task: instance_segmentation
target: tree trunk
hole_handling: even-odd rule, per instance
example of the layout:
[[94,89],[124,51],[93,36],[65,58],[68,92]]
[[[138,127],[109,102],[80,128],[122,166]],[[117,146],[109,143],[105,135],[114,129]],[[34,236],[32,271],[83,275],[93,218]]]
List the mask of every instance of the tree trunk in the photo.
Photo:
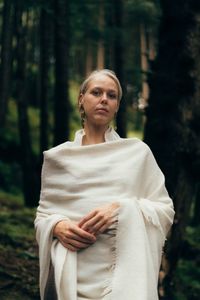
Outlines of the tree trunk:
[[55,0],[55,60],[56,58],[55,67],[55,114],[54,112],[55,120],[54,145],[56,145],[66,141],[69,137],[69,123],[70,107],[69,96],[68,92],[69,88],[68,78],[69,74],[68,75],[69,44],[69,1],[61,0]]
[[104,4],[105,3],[101,2],[99,4],[99,25],[100,37],[98,41],[97,56],[97,69],[104,69],[104,55],[105,57],[104,45],[103,34],[105,25],[104,16]]
[[153,30],[150,30],[148,33],[148,60],[150,61],[154,61],[156,56],[155,38],[154,34],[155,36],[155,34]]
[[[124,77],[124,75],[123,48],[123,2],[122,0],[118,0],[113,2],[113,6],[114,30],[115,34],[114,35],[114,47],[113,45],[114,53],[113,51],[114,57],[114,70],[116,74],[119,79],[122,86],[123,92],[125,95]],[[126,110],[126,102],[122,99],[119,110],[117,114],[116,120],[117,130],[118,134],[123,138],[125,138],[127,134]]]
[[48,94],[49,86],[49,79],[50,57],[50,50],[52,45],[51,42],[52,17],[53,17],[49,11],[51,8],[49,3],[46,7],[41,9],[40,18],[40,156],[42,159],[42,154],[44,150],[48,149],[48,104],[49,92]]
[[200,224],[200,183],[198,183],[196,187],[196,192],[194,198],[195,202],[194,200],[194,213],[192,223],[195,226],[199,226]]
[[93,54],[91,42],[92,41],[88,40],[86,50],[86,63],[85,67],[86,67],[85,75],[86,77],[92,72],[93,68]]
[[147,42],[146,31],[144,23],[141,22],[140,25],[140,44],[141,58],[141,62],[142,80],[142,89],[141,96],[143,103],[144,107],[146,107],[149,96],[149,87],[147,81],[147,73],[149,69],[148,58],[148,51]]
[[25,205],[31,207],[36,206],[38,199],[38,187],[36,179],[36,169],[34,164],[34,160],[31,147],[30,134],[30,130],[27,110],[28,106],[26,95],[26,82],[25,84],[26,76],[26,33],[24,25],[22,25],[22,17],[25,17],[25,13],[24,16],[20,4],[16,4],[15,14],[16,13],[16,22],[15,26],[17,46],[16,47],[16,55],[17,65],[16,74],[17,92],[16,96],[17,100],[18,115],[18,119],[20,139],[21,157],[21,161],[23,177],[23,189],[24,193]]
[[13,22],[13,8],[12,1],[10,0],[4,0],[3,15],[2,36],[1,60],[0,75],[0,108],[1,106],[0,113],[0,124],[1,128],[4,126],[6,118],[7,105],[10,89],[10,82],[11,64],[12,58],[11,60],[12,53],[11,55],[12,49],[12,44]]
[[191,126],[192,132],[192,138],[191,142],[193,146],[193,152],[194,156],[192,158],[191,163],[194,177],[196,182],[194,198],[194,206],[193,225],[197,226],[200,225],[200,176],[199,172],[200,168],[200,114],[200,100],[199,102],[200,96],[200,59],[199,61],[200,45],[199,39],[200,33],[200,4],[197,4],[197,8],[196,5],[193,10],[195,13],[195,27],[190,35],[190,47],[192,55],[194,62],[192,74],[195,79],[195,92],[194,97],[192,100],[192,107],[193,105],[192,114]]
[[[184,236],[185,228],[188,223],[190,215],[190,210],[197,183],[199,179],[199,163],[200,159],[199,134],[199,109],[194,103],[195,95],[195,91],[200,89],[200,81],[194,79],[195,73],[195,66],[199,59],[197,54],[194,56],[192,52],[191,42],[198,41],[198,52],[200,47],[198,33],[192,41],[191,38],[197,24],[195,20],[195,14],[200,11],[200,5],[194,2],[180,0],[173,2],[166,0],[161,1],[162,17],[160,28],[158,51],[158,55],[156,60],[152,67],[152,74],[149,80],[151,91],[150,93],[149,104],[146,111],[147,119],[145,130],[145,141],[151,148],[160,166],[166,177],[166,184],[170,195],[174,201],[175,209],[176,212],[174,225],[172,231],[167,254],[168,262],[168,275],[165,280],[165,295],[164,299],[174,300],[174,292],[173,277],[176,266],[181,253],[181,249]],[[198,169],[196,164],[198,161]]]

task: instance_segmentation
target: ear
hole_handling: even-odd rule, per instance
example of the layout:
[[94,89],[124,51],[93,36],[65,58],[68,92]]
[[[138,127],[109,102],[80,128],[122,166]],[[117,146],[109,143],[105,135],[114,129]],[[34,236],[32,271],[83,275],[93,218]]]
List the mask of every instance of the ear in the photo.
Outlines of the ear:
[[79,97],[78,98],[78,105],[81,106],[79,105],[83,104],[83,100],[84,94],[80,93]]

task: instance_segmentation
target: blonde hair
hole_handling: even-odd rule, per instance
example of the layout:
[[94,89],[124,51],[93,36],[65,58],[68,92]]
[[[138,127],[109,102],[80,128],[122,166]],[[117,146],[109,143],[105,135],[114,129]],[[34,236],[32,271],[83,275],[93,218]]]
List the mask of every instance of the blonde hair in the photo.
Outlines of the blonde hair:
[[120,103],[122,96],[122,90],[121,85],[114,71],[107,69],[102,69],[100,70],[94,70],[84,81],[81,85],[80,88],[78,99],[78,104],[79,112],[81,117],[81,121],[82,127],[84,127],[85,117],[85,112],[82,104],[79,102],[80,96],[85,94],[88,88],[89,83],[93,80],[99,75],[103,75],[107,76],[112,79],[115,83],[117,87],[118,91],[117,99]]
[[122,90],[121,85],[114,71],[107,69],[103,69],[99,70],[94,70],[85,80],[81,85],[80,87],[79,96],[82,94],[86,94],[85,93],[87,90],[89,84],[93,79],[99,75],[104,75],[109,77],[116,83],[118,91],[118,101],[120,101],[122,97]]

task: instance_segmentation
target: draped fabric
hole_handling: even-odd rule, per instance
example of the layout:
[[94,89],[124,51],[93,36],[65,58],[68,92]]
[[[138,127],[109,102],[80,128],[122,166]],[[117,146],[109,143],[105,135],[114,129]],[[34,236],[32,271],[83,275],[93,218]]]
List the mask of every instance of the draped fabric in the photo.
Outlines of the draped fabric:
[[[158,300],[157,283],[163,245],[173,220],[174,214],[173,205],[165,187],[164,177],[147,145],[136,138],[121,139],[113,129],[109,129],[105,135],[105,143],[81,146],[83,130],[77,132],[74,142],[67,142],[44,152],[44,160],[42,172],[42,184],[40,200],[35,221],[36,236],[39,246],[40,268],[40,287],[41,299],[44,299],[45,288],[47,284],[51,263],[54,270],[55,285],[58,300],[80,300],[84,299],[107,300]],[[105,204],[117,201],[121,204],[116,216],[116,221],[105,233],[100,235],[95,243],[86,249],[77,252],[73,252],[63,247],[60,242],[52,237],[52,231],[55,224],[61,220],[69,220],[78,221],[92,210]]]

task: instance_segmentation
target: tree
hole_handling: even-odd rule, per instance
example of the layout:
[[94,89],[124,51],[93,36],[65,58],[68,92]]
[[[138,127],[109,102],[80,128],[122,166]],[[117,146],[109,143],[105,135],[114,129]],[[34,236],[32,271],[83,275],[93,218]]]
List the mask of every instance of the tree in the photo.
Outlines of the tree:
[[54,115],[55,121],[54,140],[54,144],[56,145],[63,142],[67,140],[69,136],[69,123],[70,105],[68,92],[69,88],[68,75],[69,69],[68,71],[69,49],[69,34],[70,36],[69,27],[69,6],[70,2],[63,0],[55,0],[55,61],[55,108]]
[[13,8],[12,1],[10,0],[6,0],[5,2],[4,0],[3,15],[2,37],[1,59],[0,76],[0,108],[1,106],[0,113],[0,126],[4,126],[5,121],[6,117],[7,106],[8,98],[10,90],[10,77],[11,71],[12,51],[12,47],[13,25]]
[[[31,207],[35,206],[37,204],[38,196],[38,183],[36,177],[36,164],[34,164],[34,159],[31,144],[30,134],[30,130],[27,107],[28,108],[26,89],[26,53],[27,55],[26,46],[26,39],[27,35],[26,28],[26,24],[28,18],[28,13],[24,12],[22,3],[18,2],[15,5],[15,24],[16,46],[16,62],[17,64],[15,78],[17,85],[17,90],[16,94],[18,113],[18,120],[20,140],[20,154],[22,168],[23,178],[23,189],[24,193],[25,205]],[[22,19],[26,21],[26,22],[22,22]]]
[[[199,124],[200,110],[198,97],[200,88],[199,71],[196,66],[198,62],[198,53],[200,45],[198,41],[200,5],[194,1],[178,0],[174,2],[167,0],[161,0],[162,16],[159,36],[158,53],[157,58],[155,62],[152,66],[152,73],[149,80],[151,90],[150,94],[149,105],[146,111],[147,119],[145,130],[145,141],[151,148],[158,162],[166,177],[166,184],[170,195],[174,202],[176,214],[170,240],[168,254],[167,252],[169,273],[165,280],[166,286],[166,299],[174,299],[173,275],[181,252],[185,230],[187,224],[190,216],[190,210],[199,177],[197,170],[200,161],[199,128]],[[196,47],[193,46],[197,43]]]
[[98,40],[97,55],[97,69],[104,69],[105,65],[105,54],[104,43],[103,34],[105,30],[105,6],[103,1],[100,1],[99,4],[99,30],[101,34]]
[[[113,1],[113,15],[114,29],[113,50],[113,58],[114,56],[113,64],[114,70],[120,81],[124,93],[125,95],[124,74],[124,57],[123,36],[123,0]],[[126,115],[126,102],[122,100],[122,101],[119,108],[116,119],[117,131],[121,137],[126,137],[127,132]]]
[[40,18],[40,98],[40,152],[41,160],[43,151],[48,148],[48,109],[49,91],[48,93],[50,83],[49,80],[50,58],[50,55],[52,46],[52,42],[51,33],[52,33],[53,13],[52,1],[46,3],[41,7]]
[[[155,42],[157,34],[157,29],[159,21],[160,13],[160,8],[159,4],[157,0],[147,0],[143,1],[137,0],[128,0],[126,9],[128,13],[127,14],[127,26],[128,26],[134,29],[132,33],[135,44],[138,43],[138,46],[136,46],[131,50],[135,52],[139,50],[139,56],[134,60],[135,65],[134,68],[140,71],[139,78],[140,78],[139,85],[139,97],[142,105],[145,106],[147,105],[149,94],[149,88],[147,79],[150,68],[150,63],[154,60],[156,51],[156,44]],[[133,59],[134,57],[134,53],[132,53]]]

